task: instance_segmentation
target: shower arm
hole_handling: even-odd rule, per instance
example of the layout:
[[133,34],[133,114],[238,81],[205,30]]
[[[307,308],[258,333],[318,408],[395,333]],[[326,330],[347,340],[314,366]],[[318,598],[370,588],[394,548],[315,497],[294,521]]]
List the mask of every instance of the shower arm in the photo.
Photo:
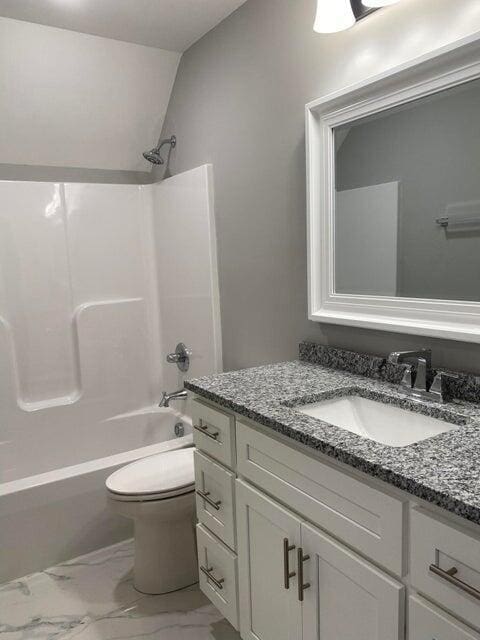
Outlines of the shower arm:
[[176,136],[173,135],[169,138],[163,139],[160,137],[155,148],[155,149],[158,153],[163,145],[170,144],[171,148],[175,148],[176,144]]

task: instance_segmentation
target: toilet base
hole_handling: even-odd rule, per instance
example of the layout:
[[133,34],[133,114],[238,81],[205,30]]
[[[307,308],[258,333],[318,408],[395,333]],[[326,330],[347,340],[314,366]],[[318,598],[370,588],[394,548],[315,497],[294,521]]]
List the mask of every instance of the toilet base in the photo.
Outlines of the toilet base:
[[138,591],[148,594],[161,594],[181,589],[198,581],[198,574],[195,541],[195,531],[191,512],[187,518],[166,522],[158,522],[154,520],[136,520],[134,525],[135,545],[134,586]]
[[113,509],[120,514],[134,519],[135,556],[134,563],[134,587],[141,593],[154,595],[163,594],[184,588],[198,582],[198,572],[195,529],[195,493],[191,493],[164,500],[145,502],[124,502],[110,498],[109,501]]

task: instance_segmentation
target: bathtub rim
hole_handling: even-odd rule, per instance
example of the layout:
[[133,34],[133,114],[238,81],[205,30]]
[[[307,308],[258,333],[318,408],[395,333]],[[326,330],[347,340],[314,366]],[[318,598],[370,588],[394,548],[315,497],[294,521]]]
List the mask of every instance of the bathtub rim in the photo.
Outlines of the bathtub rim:
[[189,427],[190,433],[180,437],[173,436],[172,439],[107,456],[33,475],[0,484],[0,498],[59,482],[79,476],[93,473],[110,468],[114,469],[121,465],[125,465],[140,459],[160,453],[186,447],[193,446],[193,437],[191,430],[192,421],[189,416],[172,412],[175,417]]

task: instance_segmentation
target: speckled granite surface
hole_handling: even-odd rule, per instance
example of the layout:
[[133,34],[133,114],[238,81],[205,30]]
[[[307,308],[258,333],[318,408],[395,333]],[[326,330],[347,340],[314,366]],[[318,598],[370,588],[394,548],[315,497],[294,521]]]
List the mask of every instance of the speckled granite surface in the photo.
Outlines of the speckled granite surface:
[[[385,381],[385,370],[381,375],[381,361],[373,366],[360,357],[351,365],[354,371],[368,374],[350,373],[344,357],[341,371],[333,368],[337,357],[329,353],[329,367],[307,361],[301,347],[303,360],[270,365],[201,378],[184,383],[187,389],[325,454],[467,519],[480,525],[480,406],[457,399],[444,405],[410,400],[397,385]],[[294,407],[298,405],[351,393],[393,404],[456,424],[457,429],[405,447],[392,447],[375,442],[300,413]],[[477,386],[473,385],[472,396],[476,398]]]
[[[390,364],[385,358],[324,346],[304,340],[299,346],[299,359],[303,361],[353,373],[395,384],[400,384],[405,370],[405,364],[398,365]],[[444,371],[443,392],[446,400],[463,400],[474,403],[480,403],[480,377],[473,374],[449,371]]]

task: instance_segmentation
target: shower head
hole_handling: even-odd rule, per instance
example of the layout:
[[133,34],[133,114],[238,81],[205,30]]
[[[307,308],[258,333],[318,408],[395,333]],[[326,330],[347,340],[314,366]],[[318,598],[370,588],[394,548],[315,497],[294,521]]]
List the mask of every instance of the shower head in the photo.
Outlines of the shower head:
[[160,154],[160,150],[164,145],[169,144],[171,148],[175,148],[176,144],[176,138],[173,134],[170,138],[159,141],[156,147],[150,150],[143,153],[143,156],[146,160],[155,165],[159,165],[164,164],[164,160]]
[[146,160],[155,165],[159,165],[164,164],[164,160],[161,158],[157,149],[156,148],[149,151],[143,152],[143,156]]

